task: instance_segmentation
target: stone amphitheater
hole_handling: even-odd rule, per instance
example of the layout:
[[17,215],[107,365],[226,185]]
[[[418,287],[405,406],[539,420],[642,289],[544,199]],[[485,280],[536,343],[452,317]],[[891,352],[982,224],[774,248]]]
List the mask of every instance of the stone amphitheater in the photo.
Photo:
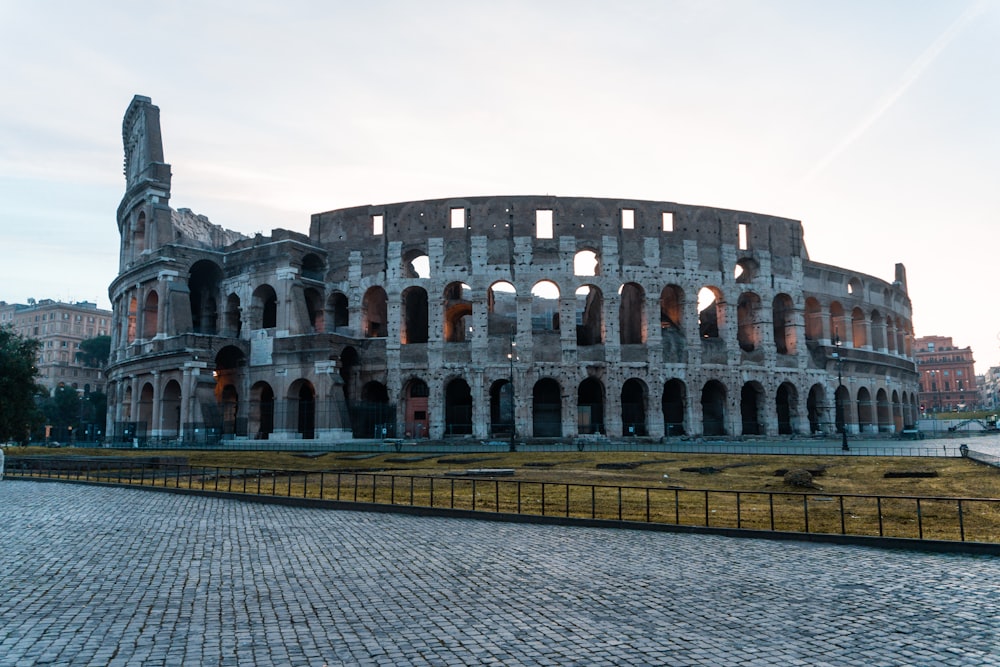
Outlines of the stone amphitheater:
[[801,222],[767,215],[663,201],[555,196],[503,196],[442,199],[356,207],[313,214],[307,234],[282,229],[251,237],[222,228],[187,209],[171,209],[171,168],[164,160],[158,109],[148,97],[134,97],[123,122],[126,188],[117,216],[121,239],[120,271],[110,288],[115,323],[109,372],[109,435],[127,441],[310,440],[335,443],[355,439],[504,439],[766,437],[897,432],[917,419],[917,377],[912,351],[912,317],[904,266],[896,264],[892,281],[809,260]]

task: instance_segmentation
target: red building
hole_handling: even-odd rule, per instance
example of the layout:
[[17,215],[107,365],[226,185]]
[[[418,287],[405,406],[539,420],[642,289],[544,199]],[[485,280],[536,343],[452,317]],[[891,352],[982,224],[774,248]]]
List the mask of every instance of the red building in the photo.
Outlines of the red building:
[[937,336],[927,336],[914,339],[914,354],[919,375],[920,388],[919,399],[922,411],[927,412],[942,412],[972,409],[976,407],[978,398],[975,378],[973,353],[970,347],[959,348],[955,346],[951,337]]

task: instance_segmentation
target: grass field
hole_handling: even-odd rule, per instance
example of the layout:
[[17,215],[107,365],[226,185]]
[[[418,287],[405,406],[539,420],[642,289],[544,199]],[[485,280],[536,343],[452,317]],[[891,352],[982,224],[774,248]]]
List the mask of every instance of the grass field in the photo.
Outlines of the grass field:
[[[819,533],[836,533],[1000,542],[1000,501],[956,503],[955,498],[1000,499],[1000,470],[960,458],[686,454],[614,452],[447,454],[309,454],[273,452],[153,451],[17,448],[7,450],[9,455],[187,457],[190,468],[182,474],[128,473],[133,484],[139,474],[143,483],[330,499],[523,513],[630,520]],[[781,472],[798,468],[812,470],[816,488],[806,489],[785,484]],[[468,479],[467,470],[514,469],[514,476]],[[189,472],[206,466],[226,469],[208,476]],[[854,498],[850,496],[907,497],[903,499]]]

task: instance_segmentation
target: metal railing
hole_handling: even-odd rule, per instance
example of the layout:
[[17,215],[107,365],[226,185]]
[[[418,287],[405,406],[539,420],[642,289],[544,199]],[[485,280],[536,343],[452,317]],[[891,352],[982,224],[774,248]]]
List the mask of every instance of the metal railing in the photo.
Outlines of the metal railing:
[[30,459],[8,458],[8,478],[82,481],[117,485],[150,487],[388,505],[575,519],[610,520],[726,529],[1000,544],[1000,498],[934,497],[694,489],[665,486],[632,486],[516,480],[497,477],[400,475],[377,472],[312,471],[218,467],[195,467],[167,459],[134,461],[117,457],[92,458],[34,457]]

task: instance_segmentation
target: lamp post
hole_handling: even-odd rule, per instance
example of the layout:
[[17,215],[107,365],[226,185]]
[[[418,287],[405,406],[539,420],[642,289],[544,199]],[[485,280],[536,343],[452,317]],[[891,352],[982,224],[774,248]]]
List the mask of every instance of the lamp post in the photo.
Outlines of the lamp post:
[[509,368],[510,400],[511,426],[510,437],[509,452],[517,452],[516,441],[516,417],[515,396],[514,373],[515,349],[516,343],[514,339],[514,333],[511,333],[509,338],[510,344],[509,355]]
[[840,352],[842,342],[835,330],[833,339],[833,343],[836,349],[834,353],[838,364],[838,389],[835,396],[836,408],[839,414],[839,420],[841,426],[842,446],[842,451],[850,451],[847,438],[846,417],[843,401],[840,397],[840,390],[843,386],[842,375],[842,355]]

